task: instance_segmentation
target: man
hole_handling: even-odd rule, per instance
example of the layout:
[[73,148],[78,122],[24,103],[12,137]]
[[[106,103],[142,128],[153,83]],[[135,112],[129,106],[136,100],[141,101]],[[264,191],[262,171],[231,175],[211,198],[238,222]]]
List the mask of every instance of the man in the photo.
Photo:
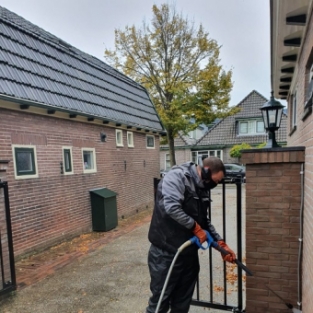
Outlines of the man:
[[[154,313],[156,309],[168,271],[178,248],[185,242],[195,235],[202,244],[207,238],[204,229],[209,232],[215,241],[231,254],[222,257],[225,261],[232,262],[236,259],[235,253],[227,246],[208,219],[207,210],[210,202],[208,190],[213,189],[224,178],[225,170],[223,162],[217,157],[204,158],[202,166],[189,162],[172,168],[160,182],[157,189],[155,205],[149,231],[148,237],[151,244],[148,256],[148,264],[151,278],[150,287],[152,293],[145,313]],[[188,313],[199,271],[198,246],[192,245],[182,251],[177,260],[173,269],[158,313],[167,313],[170,307],[172,313]]]

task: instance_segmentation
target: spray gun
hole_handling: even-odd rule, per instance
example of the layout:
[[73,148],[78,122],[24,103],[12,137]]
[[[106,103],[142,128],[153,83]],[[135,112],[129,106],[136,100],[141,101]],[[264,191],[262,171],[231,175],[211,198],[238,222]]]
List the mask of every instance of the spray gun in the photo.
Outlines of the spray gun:
[[[207,245],[206,247],[202,246],[198,238],[196,237],[191,238],[190,241],[194,244],[195,244],[200,248],[204,250],[207,249],[212,246],[214,248],[220,252],[225,255],[230,254],[230,252],[229,252],[220,246],[218,244],[216,241],[214,241],[212,237],[208,231],[206,231],[207,238],[206,243],[207,241]],[[234,262],[239,267],[246,272],[248,276],[253,276],[253,273],[242,263],[237,259],[235,259]]]
[[[206,241],[207,245],[205,246],[202,245],[197,237],[195,236],[188,240],[178,248],[170,267],[167,275],[165,281],[159,300],[157,306],[155,313],[158,313],[163,297],[167,287],[172,270],[179,255],[184,249],[193,244],[196,244],[200,249],[205,250],[211,247],[213,247],[223,254],[225,255],[230,254],[230,253],[221,247],[220,247],[216,241],[214,241],[212,237],[208,231],[206,231],[206,235],[207,237]],[[250,276],[253,276],[252,272],[243,264],[238,260],[237,259],[233,261]]]

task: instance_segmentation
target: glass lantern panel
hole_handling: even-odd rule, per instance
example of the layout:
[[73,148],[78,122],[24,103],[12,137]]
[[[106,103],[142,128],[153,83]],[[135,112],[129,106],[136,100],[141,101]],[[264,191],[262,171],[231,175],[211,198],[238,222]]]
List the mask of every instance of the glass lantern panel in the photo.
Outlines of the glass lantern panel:
[[264,128],[267,129],[268,128],[268,124],[267,111],[265,110],[260,111],[262,112],[264,124]]
[[282,108],[278,110],[277,115],[277,127],[280,127],[281,120],[282,118],[283,108]]
[[272,127],[276,127],[276,118],[277,114],[275,113],[277,113],[276,109],[272,110],[268,110],[269,120],[269,126]]

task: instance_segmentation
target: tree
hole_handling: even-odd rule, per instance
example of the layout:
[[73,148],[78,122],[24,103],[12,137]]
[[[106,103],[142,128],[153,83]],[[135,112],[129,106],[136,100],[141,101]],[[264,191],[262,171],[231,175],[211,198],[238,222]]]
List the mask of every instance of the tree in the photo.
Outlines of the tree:
[[242,154],[241,151],[244,150],[251,149],[251,146],[247,143],[241,143],[243,144],[238,144],[233,146],[230,151],[229,153],[232,158],[238,158],[240,159]]
[[115,51],[105,49],[105,57],[108,63],[120,70],[145,87],[148,91],[164,126],[167,131],[167,140],[169,147],[171,165],[176,165],[174,145],[174,139],[180,131],[187,133],[202,123],[209,124],[217,118],[222,118],[234,113],[236,109],[228,107],[232,85],[232,71],[225,71],[220,64],[219,55],[220,48],[215,40],[209,38],[201,25],[196,29],[193,23],[186,18],[176,12],[175,7],[163,4],[158,8],[155,4],[152,8],[153,14],[150,26],[143,22],[142,27],[138,29],[134,26],[126,26],[125,31],[115,30]]

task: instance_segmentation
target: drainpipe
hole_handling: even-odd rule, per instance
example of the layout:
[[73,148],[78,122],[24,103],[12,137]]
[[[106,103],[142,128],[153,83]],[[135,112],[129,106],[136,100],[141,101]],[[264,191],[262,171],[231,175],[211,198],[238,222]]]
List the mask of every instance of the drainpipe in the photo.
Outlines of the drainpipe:
[[300,174],[301,176],[301,195],[300,216],[300,227],[299,242],[298,263],[298,299],[297,303],[299,310],[295,309],[294,309],[293,313],[300,312],[301,312],[302,308],[302,263],[303,243],[303,220],[304,200],[304,165],[302,162]]

